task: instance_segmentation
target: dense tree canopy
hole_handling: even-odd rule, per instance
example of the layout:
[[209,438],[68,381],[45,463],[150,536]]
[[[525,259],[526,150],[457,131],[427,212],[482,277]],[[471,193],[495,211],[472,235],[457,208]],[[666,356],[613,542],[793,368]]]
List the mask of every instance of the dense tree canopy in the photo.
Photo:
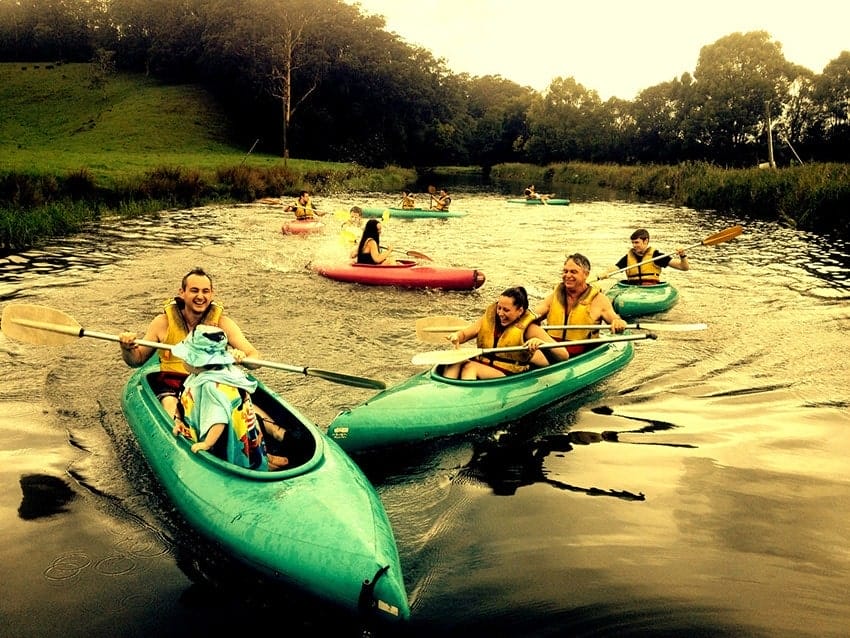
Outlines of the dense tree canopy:
[[632,103],[615,98],[603,103],[596,92],[567,77],[555,78],[542,94],[498,76],[474,77],[450,72],[443,61],[387,31],[383,18],[361,14],[359,7],[336,0],[5,0],[0,3],[0,62],[96,61],[105,69],[149,74],[166,82],[201,83],[220,98],[231,114],[238,143],[248,145],[258,138],[264,150],[306,158],[353,161],[367,165],[493,164],[514,161],[543,163],[568,161],[666,163],[700,159],[726,166],[750,166],[767,159],[767,131],[772,128],[778,161],[850,161],[850,52],[841,52],[819,74],[786,61],[780,44],[763,31],[731,34],[703,46],[694,73],[644,89]]

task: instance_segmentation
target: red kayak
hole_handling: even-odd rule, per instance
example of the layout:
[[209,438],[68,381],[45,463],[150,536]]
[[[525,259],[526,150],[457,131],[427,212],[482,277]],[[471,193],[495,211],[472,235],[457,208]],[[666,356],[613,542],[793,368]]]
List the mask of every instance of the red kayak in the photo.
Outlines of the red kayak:
[[477,269],[433,266],[423,265],[413,260],[401,260],[395,265],[373,265],[350,263],[323,263],[313,264],[312,268],[322,276],[339,281],[372,285],[385,285],[409,288],[428,288],[448,290],[473,290],[483,285],[485,281],[485,274]]
[[309,219],[307,220],[298,220],[288,221],[283,224],[281,230],[283,234],[306,234],[323,232],[324,228],[324,223],[314,219]]

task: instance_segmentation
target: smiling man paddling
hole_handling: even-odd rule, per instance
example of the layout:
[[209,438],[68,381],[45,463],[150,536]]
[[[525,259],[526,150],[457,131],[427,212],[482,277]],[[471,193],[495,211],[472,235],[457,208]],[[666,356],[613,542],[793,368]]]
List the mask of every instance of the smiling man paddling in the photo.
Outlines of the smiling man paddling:
[[[215,301],[211,276],[200,268],[195,268],[183,277],[177,296],[165,303],[164,311],[151,321],[142,340],[176,345],[198,325],[202,324],[220,327],[227,336],[227,341],[231,348],[230,353],[236,363],[240,363],[246,358],[258,358],[258,350],[247,340],[237,323],[224,314],[223,307]],[[176,357],[168,350],[161,350],[159,355],[161,363],[159,372],[151,385],[167,412],[173,416],[176,410],[178,396],[189,372],[182,360]],[[136,343],[137,333],[127,331],[119,335],[122,358],[129,367],[141,367],[158,349]]]
[[[626,329],[626,322],[614,311],[611,300],[597,288],[586,283],[591,269],[590,259],[579,253],[575,253],[567,257],[563,266],[562,280],[546,298],[536,306],[535,313],[551,325],[575,324],[580,325],[601,324],[603,320],[610,325],[612,333],[621,333]],[[551,336],[558,341],[584,340],[598,337],[598,330],[578,329],[564,329],[558,332],[550,332]],[[567,347],[571,356],[586,351],[587,346]]]

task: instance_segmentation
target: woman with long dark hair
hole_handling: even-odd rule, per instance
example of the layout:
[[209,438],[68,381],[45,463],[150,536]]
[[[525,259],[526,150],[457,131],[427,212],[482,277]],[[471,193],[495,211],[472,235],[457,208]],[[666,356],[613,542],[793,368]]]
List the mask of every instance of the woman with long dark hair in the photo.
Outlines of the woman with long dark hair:
[[380,265],[392,265],[396,263],[392,255],[392,247],[382,248],[380,245],[380,236],[382,229],[382,225],[380,221],[376,219],[369,219],[365,226],[357,250],[357,263],[363,264]]

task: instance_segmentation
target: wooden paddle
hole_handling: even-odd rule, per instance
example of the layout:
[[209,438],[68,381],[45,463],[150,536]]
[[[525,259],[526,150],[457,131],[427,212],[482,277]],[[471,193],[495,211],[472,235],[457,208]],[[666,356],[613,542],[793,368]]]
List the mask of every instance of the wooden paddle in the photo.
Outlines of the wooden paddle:
[[430,197],[429,202],[429,209],[432,209],[433,205],[433,200],[435,199],[434,194],[436,193],[436,189],[434,185],[429,185],[427,189],[428,192]]
[[[443,343],[451,333],[472,323],[456,316],[436,316],[417,319],[415,326],[417,338],[425,342],[434,343]],[[707,324],[701,323],[685,324],[640,322],[625,325],[627,329],[649,330],[655,332],[680,332],[697,331],[707,329]],[[603,323],[601,324],[571,325],[549,325],[541,324],[541,327],[547,330],[578,329],[594,330],[592,329],[610,330],[610,325]]]
[[[4,307],[0,326],[3,334],[14,339],[38,345],[64,345],[82,337],[88,337],[116,342],[120,342],[120,336],[86,330],[70,316],[61,311],[43,306],[27,304],[10,304]],[[255,366],[266,367],[318,377],[333,382],[356,387],[372,389],[386,389],[386,384],[382,381],[314,368],[302,367],[258,359],[246,358],[241,363]],[[137,339],[134,343],[148,347],[171,350],[174,346],[164,343]]]
[[[743,230],[742,226],[738,225],[723,230],[706,238],[699,243],[686,247],[686,251],[697,247],[714,245],[728,241],[740,235]],[[677,253],[668,253],[659,255],[634,265],[625,267],[606,274],[603,276],[598,276],[592,280],[588,280],[588,282],[603,280],[611,277],[616,274],[644,265],[665,257],[672,257],[677,255]]]
[[[524,345],[511,346],[488,348],[462,348],[450,350],[439,350],[416,354],[410,361],[415,365],[449,365],[462,362],[481,355],[502,352],[514,352],[528,350]],[[540,350],[568,346],[595,345],[607,343],[648,339],[657,339],[656,335],[652,333],[644,333],[632,335],[615,335],[604,337],[566,342],[560,342],[544,343],[539,346]]]
[[[400,251],[407,255],[421,260],[428,261],[434,261],[429,256],[421,252],[414,250],[394,249]],[[386,247],[381,246],[382,249],[386,250]]]

